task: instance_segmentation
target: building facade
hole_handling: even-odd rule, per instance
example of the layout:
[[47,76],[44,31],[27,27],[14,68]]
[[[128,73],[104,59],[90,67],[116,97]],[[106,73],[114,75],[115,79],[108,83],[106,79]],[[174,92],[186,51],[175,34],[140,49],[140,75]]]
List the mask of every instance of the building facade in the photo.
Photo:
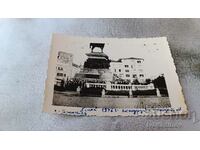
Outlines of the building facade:
[[55,84],[60,85],[61,81],[62,80],[66,81],[68,79],[73,78],[76,73],[80,71],[80,66],[77,65],[73,63],[73,55],[69,53],[59,51],[58,53],[56,67],[56,73]]
[[145,82],[144,64],[144,59],[140,58],[137,58],[131,57],[129,58],[122,58],[117,61],[111,61],[110,65],[110,69],[113,75],[114,80],[118,79],[127,80],[132,82],[137,80],[142,83],[143,82]]

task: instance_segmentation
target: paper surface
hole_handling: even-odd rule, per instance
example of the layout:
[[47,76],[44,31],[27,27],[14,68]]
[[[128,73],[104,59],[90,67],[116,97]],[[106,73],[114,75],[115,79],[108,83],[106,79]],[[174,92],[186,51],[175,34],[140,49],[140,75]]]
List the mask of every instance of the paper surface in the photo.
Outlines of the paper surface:
[[164,115],[187,114],[187,109],[180,84],[176,73],[176,69],[170,51],[166,37],[152,38],[120,38],[97,38],[75,37],[71,37],[61,34],[54,34],[52,38],[52,43],[48,69],[48,76],[46,82],[44,109],[45,112],[49,112],[61,114],[88,116],[92,115],[101,116],[129,116]]

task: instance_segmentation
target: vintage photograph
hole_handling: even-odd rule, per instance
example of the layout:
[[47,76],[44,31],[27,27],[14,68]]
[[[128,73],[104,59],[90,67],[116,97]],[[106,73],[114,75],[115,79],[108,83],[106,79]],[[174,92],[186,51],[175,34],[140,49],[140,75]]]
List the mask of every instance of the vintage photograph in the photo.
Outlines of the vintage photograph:
[[[145,59],[132,56],[128,57],[121,57],[116,60],[112,59],[112,56],[108,56],[104,51],[105,43],[88,43],[88,53],[84,54],[88,57],[85,59],[81,59],[86,57],[80,55],[76,55],[72,53],[68,53],[61,51],[58,52],[57,61],[55,82],[54,87],[54,91],[53,104],[62,106],[83,107],[114,107],[123,108],[132,107],[136,108],[155,107],[171,107],[166,86],[164,74],[159,72],[159,70],[154,70],[158,72],[153,75],[145,69]],[[74,61],[74,57],[81,58],[80,63],[78,64]]]
[[[142,109],[160,109],[173,108],[174,102],[170,100],[169,88],[173,88],[166,82],[175,79],[169,78],[171,75],[170,69],[173,70],[174,68],[169,68],[169,61],[163,47],[163,42],[159,42],[166,38],[135,39],[132,40],[128,39],[111,39],[73,38],[61,38],[59,37],[56,45],[60,43],[57,47],[52,45],[53,54],[49,60],[54,61],[52,66],[50,66],[53,73],[51,80],[52,96],[51,106],[66,108],[96,108],[121,109],[122,111],[127,108]],[[174,87],[179,86],[174,82]],[[181,92],[178,88],[177,92]],[[65,109],[61,111],[65,113]]]

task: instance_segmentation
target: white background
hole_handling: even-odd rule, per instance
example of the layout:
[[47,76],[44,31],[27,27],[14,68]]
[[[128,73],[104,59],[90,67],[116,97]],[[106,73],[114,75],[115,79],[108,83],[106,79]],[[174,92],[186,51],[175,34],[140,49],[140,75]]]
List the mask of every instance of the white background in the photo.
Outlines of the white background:
[[[36,0],[32,1],[22,0],[14,1],[12,0],[0,1],[0,16],[3,17],[118,17],[170,17],[199,17],[199,7],[198,0],[182,1],[177,0],[177,1],[172,0],[164,1],[157,0],[123,1],[114,1],[103,0],[94,2],[94,0],[89,1],[85,0],[62,1]],[[117,134],[115,133],[93,133],[96,135],[92,135],[88,133],[55,133],[45,133],[47,132],[32,134],[34,133],[6,133],[1,132],[1,149],[74,149],[75,147],[78,149],[189,149],[199,147],[198,145],[199,135],[190,132],[184,133],[176,132],[172,134],[153,132],[141,133],[137,132],[127,135],[127,132],[123,133],[121,132]],[[0,120],[1,129],[9,130],[8,126],[17,127],[18,125],[13,118],[19,119],[22,127],[31,122],[34,118],[30,117],[27,121],[20,117],[27,114],[37,113],[40,109],[34,112],[27,113],[22,105],[21,107],[16,107],[17,104],[22,104],[17,101],[14,101],[18,96],[6,93],[9,89],[1,89],[1,108],[1,122]],[[199,100],[199,96],[197,92],[199,89],[199,79],[192,75],[187,80],[181,79],[184,84],[188,83],[190,84],[184,87],[186,96],[188,94],[188,101],[189,105],[197,110],[200,105],[195,102]],[[5,49],[1,49],[1,58],[3,57],[8,58],[12,65],[16,64],[15,68],[19,68],[17,61],[21,61],[20,45],[18,51],[13,54]],[[42,78],[36,85],[41,85],[40,90],[44,88],[43,84],[45,71],[43,70],[47,65],[47,56],[44,56],[44,60],[41,60],[43,67],[38,73],[43,75],[42,77],[35,72],[35,78],[32,73],[33,79]],[[38,96],[31,100],[30,107],[41,107],[42,92],[39,92]],[[58,127],[64,124],[64,121],[56,121],[60,116],[52,116],[45,114],[47,120],[42,123],[45,126],[51,120],[55,120]],[[17,80],[16,71],[12,72],[8,69],[3,72],[10,77],[7,84],[11,84],[13,80]],[[72,128],[74,124],[81,124],[81,122],[76,120],[73,125],[69,122],[75,119],[72,117],[66,117],[62,116]],[[18,88],[13,88],[12,91],[24,93],[26,96],[26,89],[21,89],[22,85],[18,85]],[[194,129],[199,130],[199,124],[194,125],[192,124],[183,129],[188,131],[190,127],[195,127]],[[89,120],[85,118],[86,126],[89,126],[89,122],[93,123],[100,119],[93,119]],[[1,67],[8,63],[6,58],[0,60]],[[42,47],[40,52],[45,49],[44,54],[48,51],[48,45]],[[127,124],[133,124],[133,122],[129,122],[125,123],[123,119],[121,121],[125,128]],[[105,125],[110,123],[109,119],[105,118],[103,124]],[[75,34],[81,33],[80,32],[79,28],[74,27]],[[69,27],[68,29],[60,29],[59,32],[67,31],[71,31]],[[96,31],[97,35],[105,36],[106,34]],[[110,36],[118,34],[112,30]],[[193,87],[198,89],[192,92],[189,90]],[[8,107],[5,102],[14,103]],[[33,101],[36,100],[38,104],[37,106],[31,104],[35,102]],[[27,54],[22,49],[23,57]],[[129,32],[125,33],[120,36],[129,35]],[[33,62],[38,65],[41,65],[41,62]],[[5,80],[2,77],[2,71],[1,74],[1,82]],[[4,28],[0,26],[2,34]],[[12,77],[9,76],[10,73],[14,73]],[[10,97],[11,95],[11,98],[5,100],[5,97]],[[19,128],[15,130],[22,130],[25,128]],[[8,43],[11,37],[7,37]],[[137,120],[137,124],[143,123]],[[4,92],[8,95],[2,96]],[[88,35],[93,35],[89,31]],[[27,94],[27,98],[29,98],[30,94]],[[171,121],[176,120],[171,117]],[[26,61],[32,61],[30,58]],[[29,76],[29,74],[25,74],[24,76]],[[38,93],[33,93],[33,95],[37,95]],[[23,97],[20,97],[23,103]],[[194,40],[199,41],[195,37]],[[17,108],[20,109],[13,112]],[[16,59],[13,59],[15,54]],[[55,129],[54,126],[49,126],[51,127]],[[8,35],[4,33],[5,37]],[[30,47],[26,46],[28,50]],[[4,109],[6,106],[8,110]],[[185,119],[184,123],[188,121]],[[192,43],[193,39],[189,42]],[[6,60],[6,64],[3,60]],[[5,122],[6,119],[9,122]],[[46,42],[50,40],[49,38]]]
[[[109,19],[4,19],[0,21],[0,48],[1,52],[0,59],[0,111],[0,129],[3,130],[199,130],[200,126],[200,121],[193,121],[193,119],[200,120],[200,113],[199,109],[200,103],[199,99],[200,95],[199,89],[200,81],[199,63],[200,53],[199,49],[200,45],[200,20],[198,19]],[[61,115],[55,115],[42,112],[42,108],[44,97],[45,80],[47,75],[48,60],[51,42],[51,36],[53,32],[71,35],[106,37],[144,37],[167,36],[170,46],[172,54],[183,91],[188,108],[192,116],[186,117],[182,116],[169,118],[165,117],[156,118],[134,117],[76,117]]]

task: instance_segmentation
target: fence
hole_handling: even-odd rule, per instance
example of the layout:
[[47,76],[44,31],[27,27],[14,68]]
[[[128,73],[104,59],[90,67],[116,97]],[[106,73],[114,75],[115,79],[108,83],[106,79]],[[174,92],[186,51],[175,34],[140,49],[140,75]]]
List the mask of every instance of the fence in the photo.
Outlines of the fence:
[[109,82],[105,83],[86,83],[86,87],[89,88],[93,88],[91,87],[98,88],[102,88],[106,90],[115,91],[126,91],[133,90],[131,91],[144,90],[151,90],[155,89],[154,85],[153,84],[143,85],[138,85],[122,84],[113,84]]

